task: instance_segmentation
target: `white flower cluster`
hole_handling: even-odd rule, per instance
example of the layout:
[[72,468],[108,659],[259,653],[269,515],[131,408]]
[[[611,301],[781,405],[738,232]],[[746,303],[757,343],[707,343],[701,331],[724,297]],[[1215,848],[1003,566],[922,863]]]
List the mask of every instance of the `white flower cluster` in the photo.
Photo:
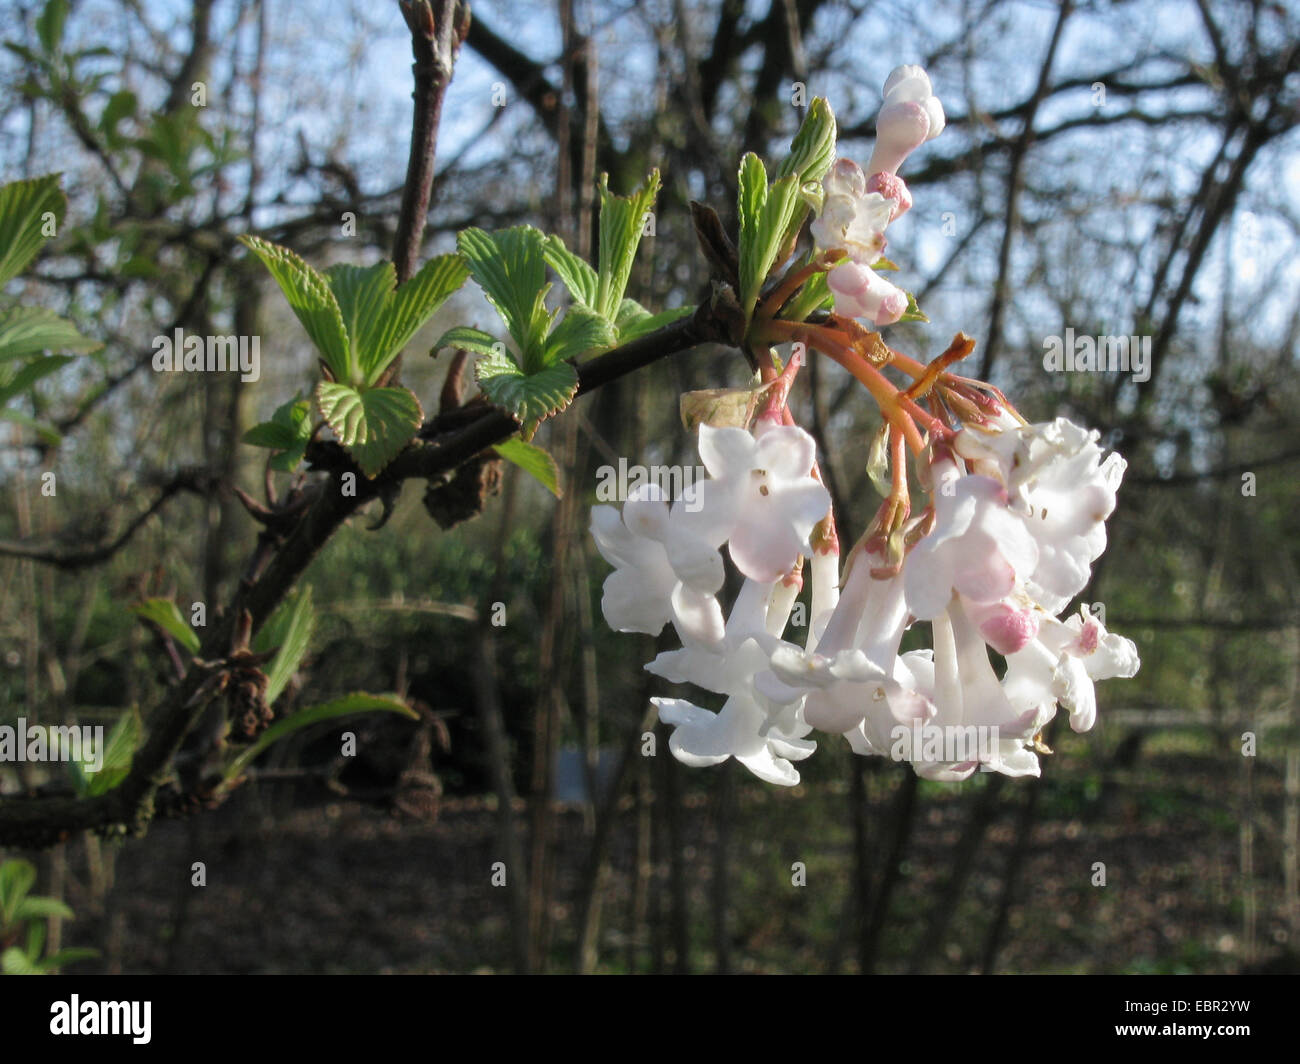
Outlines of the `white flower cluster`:
[[[816,531],[830,509],[829,495],[814,475],[813,439],[800,428],[761,419],[755,429],[699,427],[699,452],[709,475],[695,509],[664,499],[655,486],[641,487],[620,511],[608,505],[593,508],[591,526],[598,548],[615,569],[605,582],[602,610],[614,630],[656,634],[671,621],[683,647],[660,655],[646,667],[655,674],[726,697],[717,714],[682,699],[655,698],[661,721],[673,726],[671,752],[688,765],[710,765],[734,757],[762,779],[792,786],[800,779],[792,763],[813,753],[812,730],[843,734],[856,752],[907,760],[926,778],[955,781],[979,770],[1038,775],[1038,734],[1062,706],[1078,732],[1092,727],[1096,711],[1094,680],[1135,675],[1139,662],[1133,642],[1110,633],[1086,609],[1063,621],[1057,617],[1083,588],[1106,542],[1105,527],[1125,465],[1118,454],[1103,459],[1096,435],[1063,420],[1026,426],[1007,414],[930,445],[932,506],[909,522],[904,537],[911,545],[902,564],[890,570],[862,544],[850,552],[842,582],[836,543]],[[811,611],[801,645],[784,638],[801,585],[801,557],[811,558]],[[725,621],[718,597],[725,579],[722,546],[744,580]],[[932,649],[899,653],[905,631],[918,623],[930,624]],[[988,649],[1005,657],[1005,673],[997,676]]]

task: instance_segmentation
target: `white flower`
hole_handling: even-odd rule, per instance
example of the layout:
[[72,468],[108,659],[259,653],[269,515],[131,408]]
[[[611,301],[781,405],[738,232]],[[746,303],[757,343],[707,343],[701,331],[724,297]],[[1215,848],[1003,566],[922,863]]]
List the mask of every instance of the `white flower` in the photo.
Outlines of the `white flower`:
[[1021,651],[1007,656],[1008,668],[1004,682],[1008,695],[1019,709],[1037,711],[1039,728],[1051,720],[1058,702],[1069,711],[1071,728],[1077,732],[1090,731],[1096,719],[1095,681],[1110,678],[1132,678],[1140,668],[1140,661],[1135,644],[1126,638],[1109,633],[1084,605],[1078,614],[1063,622],[1046,617],[1041,623],[1038,638]]
[[823,179],[825,198],[820,214],[811,226],[811,233],[818,247],[824,250],[841,249],[847,253],[850,261],[869,266],[878,260],[885,246],[884,230],[896,214],[898,204],[877,191],[869,191],[866,176],[857,164],[846,158],[840,158]]
[[679,628],[706,638],[713,625],[713,611],[717,609],[713,595],[723,581],[722,561],[716,550],[693,535],[681,522],[672,520],[658,484],[647,484],[633,490],[621,513],[610,505],[593,506],[590,528],[600,554],[616,568],[605,581],[601,610],[613,630],[657,635],[671,618]]
[[1038,561],[1038,547],[1019,516],[1009,511],[1003,486],[987,476],[962,475],[951,457],[941,456],[931,466],[934,491],[935,525],[907,554],[903,571],[907,605],[916,617],[923,620],[935,618],[947,609],[955,591],[977,604],[999,603],[1012,592],[1018,577],[1029,575]]
[[677,759],[690,766],[714,765],[734,757],[758,777],[768,782],[789,786],[797,785],[801,777],[790,761],[806,758],[815,750],[815,744],[798,738],[796,727],[787,732],[769,726],[767,713],[752,696],[729,696],[720,712],[716,714],[681,699],[653,698],[661,721],[674,727],[670,740],[670,749]]
[[739,428],[715,428],[704,423],[699,429],[699,453],[711,477],[700,486],[697,512],[680,510],[683,527],[692,534],[691,542],[703,541],[714,547],[726,541],[732,561],[746,577],[769,585],[789,573],[799,555],[810,553],[808,538],[813,528],[829,511],[830,498],[826,488],[810,475],[816,448],[811,436],[800,428],[760,424],[757,436]]
[[1025,574],[1025,591],[1047,611],[1056,615],[1087,585],[1092,563],[1106,549],[1105,521],[1115,507],[1116,493],[1126,467],[1123,457],[1113,453],[1103,461],[1096,431],[1085,430],[1061,417],[1050,423],[1018,426],[993,434],[967,429],[957,435],[955,450],[996,474],[1007,489],[1009,503],[1025,522],[1038,547],[1038,560],[1032,572]]
[[909,65],[896,68],[885,82],[882,106],[877,119],[877,137],[867,169],[868,174],[880,172],[895,173],[909,154],[922,143],[937,136],[944,128],[946,121],[941,103],[933,93],[929,77],[920,66]]

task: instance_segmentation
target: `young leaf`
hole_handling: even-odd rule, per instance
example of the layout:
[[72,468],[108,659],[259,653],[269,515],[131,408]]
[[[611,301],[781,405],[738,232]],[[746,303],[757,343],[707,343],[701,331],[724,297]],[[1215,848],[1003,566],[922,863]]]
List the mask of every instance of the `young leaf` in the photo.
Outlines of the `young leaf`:
[[780,165],[776,173],[777,179],[796,174],[800,184],[808,182],[820,182],[830,168],[834,160],[837,132],[835,116],[827,100],[821,96],[812,100],[805,117],[791,144],[790,152]]
[[34,865],[21,857],[0,862],[0,930],[4,930],[15,922],[17,908],[30,891],[36,880],[37,873]]
[[54,54],[61,45],[68,8],[67,0],[47,0],[46,5],[36,20],[35,27],[43,48],[47,54]]
[[73,356],[54,355],[35,359],[23,366],[0,386],[0,408],[15,397],[28,391],[40,380],[59,369],[64,365],[74,360]]
[[544,360],[547,365],[609,348],[618,342],[618,333],[614,325],[594,312],[580,306],[573,306],[567,310],[563,319],[551,332],[546,341]]
[[339,717],[365,712],[381,711],[394,712],[412,719],[418,719],[418,714],[403,702],[392,697],[353,693],[325,703],[300,710],[274,723],[262,733],[258,740],[232,760],[225,769],[225,780],[235,780],[270,745],[291,734],[311,725]]
[[804,321],[813,313],[819,310],[829,309],[833,306],[834,296],[828,285],[825,273],[816,273],[802,286],[798,292],[786,305],[781,314],[782,318],[793,321]]
[[349,358],[365,372],[366,356],[374,350],[378,333],[384,327],[387,307],[396,284],[396,273],[392,262],[383,261],[365,268],[347,264],[336,265],[325,271],[324,277],[338,305],[349,345]]
[[433,347],[434,352],[447,348],[462,348],[477,354],[490,355],[502,353],[506,346],[495,337],[482,330],[466,326],[458,326],[449,330],[440,337]]
[[562,498],[563,493],[559,485],[558,468],[552,456],[543,449],[514,437],[502,443],[494,445],[494,449],[499,455],[517,466],[536,479],[557,498]]
[[908,303],[906,310],[899,320],[900,323],[917,322],[927,323],[931,320],[920,309],[914,295],[910,292],[906,292]]
[[597,272],[585,261],[568,249],[558,235],[549,235],[543,250],[546,261],[558,274],[574,301],[593,310],[597,310],[599,298],[599,278]]
[[739,275],[741,286],[740,299],[747,315],[751,314],[765,280],[774,267],[780,265],[777,259],[798,211],[806,209],[799,195],[799,184],[796,174],[781,178],[769,187],[765,169],[760,159],[751,152],[743,158],[739,174],[738,204],[740,224]]
[[197,653],[200,648],[200,640],[198,635],[184,619],[175,603],[169,599],[159,598],[150,598],[129,607],[131,612],[142,618],[155,624],[173,637],[191,654]]
[[381,328],[376,331],[371,341],[362,347],[362,368],[367,385],[379,379],[394,359],[450,296],[462,286],[469,273],[465,260],[460,254],[447,254],[428,260],[414,276],[395,290],[386,306]]
[[656,314],[652,314],[633,300],[625,298],[621,306],[616,324],[618,328],[618,343],[623,344],[694,313],[697,308],[691,305],[671,309]]
[[337,381],[353,382],[358,377],[358,368],[353,361],[340,307],[324,276],[291,251],[254,236],[240,236],[240,240],[262,261],[279,285],[291,307],[322,356]]
[[599,189],[601,199],[599,253],[599,281],[595,309],[605,318],[612,321],[617,315],[631,272],[636,252],[644,230],[646,215],[654,205],[660,186],[659,170],[653,169],[643,184],[631,196],[621,197],[608,192],[608,174],[602,174]]
[[268,705],[273,705],[292,677],[305,655],[315,628],[316,616],[312,600],[312,587],[306,584],[294,597],[285,601],[259,633],[253,646],[261,653],[279,647],[267,671],[268,682],[265,697]]
[[505,410],[524,424],[524,437],[530,437],[538,422],[559,412],[571,402],[578,385],[577,372],[569,362],[561,361],[532,374],[526,374],[507,354],[495,353],[477,360],[474,376],[489,401]]
[[271,467],[283,471],[292,472],[302,459],[311,436],[310,411],[310,400],[303,398],[296,398],[281,405],[273,414],[271,420],[254,426],[244,433],[243,442],[256,446],[269,448],[280,452],[271,459]]
[[490,234],[474,227],[459,233],[458,245],[471,275],[497,310],[520,351],[523,366],[529,370],[540,368],[540,356],[552,316],[546,309],[544,301],[547,290],[544,239],[540,231],[530,226],[520,226]]
[[97,350],[103,346],[101,342],[82,336],[74,325],[45,308],[31,307],[16,307],[0,313],[0,362],[42,353],[46,351],[57,352],[63,351],[88,352]]
[[348,385],[321,381],[316,390],[317,402],[322,415],[346,450],[357,462],[367,477],[373,478],[406,447],[419,429],[423,419],[423,411],[414,393],[403,387],[370,388],[361,393]]
[[62,224],[68,202],[58,186],[60,174],[53,174],[33,179],[14,182],[0,186],[0,286],[4,285],[24,268],[50,236],[46,223],[52,221],[55,229]]
[[130,770],[136,750],[142,741],[143,727],[139,712],[134,708],[122,715],[105,740],[100,769],[92,774],[83,762],[79,765],[86,783],[86,794],[93,797],[107,792],[120,784]]

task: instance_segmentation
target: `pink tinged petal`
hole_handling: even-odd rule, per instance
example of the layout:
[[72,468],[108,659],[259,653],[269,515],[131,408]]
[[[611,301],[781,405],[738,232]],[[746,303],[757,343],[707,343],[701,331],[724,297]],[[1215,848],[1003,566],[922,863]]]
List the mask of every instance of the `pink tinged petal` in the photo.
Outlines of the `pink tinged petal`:
[[868,189],[881,195],[894,204],[889,221],[894,221],[912,207],[913,199],[904,181],[895,174],[881,171],[872,175],[868,182]]
[[721,609],[715,597],[692,590],[679,583],[671,592],[671,616],[675,627],[684,644],[709,647],[719,645],[725,636],[725,626]]
[[796,480],[808,477],[816,457],[816,445],[812,437],[804,430],[794,426],[776,426],[765,429],[757,439],[753,457],[752,468],[764,470],[772,477]]
[[976,603],[992,603],[1004,599],[1012,590],[1015,584],[1015,571],[995,549],[987,549],[967,560],[954,574],[953,588]]
[[1132,678],[1140,669],[1140,660],[1136,646],[1131,640],[1116,634],[1105,634],[1096,650],[1082,659],[1089,676],[1094,680],[1102,680],[1112,678]]
[[904,580],[898,576],[885,580],[872,579],[867,600],[855,638],[855,645],[861,649],[869,660],[887,676],[893,676],[899,646],[907,623],[909,611],[904,594]]
[[938,136],[946,126],[946,116],[939,98],[932,95],[923,102],[929,121],[929,129],[926,140],[931,140]]
[[777,757],[792,760],[804,760],[816,751],[817,742],[811,740],[781,738],[769,734],[768,741],[768,746],[771,752]]
[[839,554],[826,554],[814,551],[811,563],[812,588],[807,650],[815,649],[827,626],[839,599]]
[[621,515],[615,507],[607,505],[597,505],[592,508],[590,530],[599,552],[610,564],[621,567],[631,564],[632,553],[632,537],[623,523]]
[[926,536],[907,556],[903,569],[905,601],[912,614],[919,620],[934,620],[946,611],[953,594],[952,588],[955,574],[955,557],[952,551],[928,549]]
[[971,607],[968,603],[967,612],[977,624],[983,638],[995,651],[1006,656],[1022,650],[1036,637],[1038,629],[1038,616],[1032,609],[1014,607],[1004,602],[998,602],[991,605]]
[[864,555],[859,555],[850,570],[838,601],[818,644],[824,653],[831,653],[848,647],[854,640],[873,581],[871,576],[869,559]]
[[773,784],[784,786],[796,786],[800,781],[800,775],[786,759],[774,756],[769,749],[765,748],[761,752],[753,755],[736,757],[748,770],[760,779]]
[[932,83],[923,67],[915,64],[905,64],[897,67],[891,72],[883,86],[882,95],[886,101],[903,100],[923,100],[933,94]]
[[806,693],[806,688],[786,683],[773,669],[756,674],[753,680],[753,688],[757,694],[778,706],[790,706],[800,701]]
[[671,523],[679,527],[670,529],[670,535],[683,534],[692,536],[715,548],[727,540],[736,525],[749,486],[745,478],[734,477],[724,480],[707,480],[695,486],[695,503],[679,501],[672,506]]
[[999,751],[998,758],[989,766],[994,770],[1010,777],[1041,776],[1041,769],[1037,755],[1031,749],[1019,744],[1002,744],[1010,748],[1004,751]]
[[769,511],[748,515],[748,519],[732,534],[727,549],[734,564],[749,579],[763,583],[773,583],[790,570],[799,554],[807,548],[806,535],[801,538],[779,514]]
[[824,186],[828,195],[845,195],[860,198],[866,191],[866,175],[857,163],[847,158],[838,158],[824,179]]
[[877,119],[877,136],[866,171],[871,174],[882,172],[895,173],[909,154],[928,139],[930,130],[930,117],[924,104],[912,99],[898,99],[883,105]]
[[753,436],[746,430],[735,427],[716,428],[703,423],[699,428],[699,453],[710,475],[720,479],[743,476],[753,468],[756,445]]
[[1070,723],[1073,730],[1079,732],[1090,730],[1096,719],[1096,701],[1094,684],[1080,660],[1068,654],[1060,658],[1054,678],[1054,689],[1062,705],[1070,711]]

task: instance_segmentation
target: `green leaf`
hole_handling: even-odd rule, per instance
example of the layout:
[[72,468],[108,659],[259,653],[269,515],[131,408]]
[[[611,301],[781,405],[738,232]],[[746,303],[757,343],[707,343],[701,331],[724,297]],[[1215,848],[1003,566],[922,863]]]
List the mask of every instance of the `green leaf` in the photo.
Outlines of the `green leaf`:
[[588,263],[568,249],[558,235],[549,235],[543,249],[546,261],[557,273],[574,301],[597,311],[600,284],[597,272]]
[[476,380],[489,400],[524,423],[524,436],[529,438],[539,422],[565,408],[572,400],[578,385],[577,372],[570,363],[562,361],[533,374],[527,374],[506,354],[497,353],[479,359],[475,367]]
[[93,959],[99,957],[99,952],[93,948],[75,947],[69,947],[58,951],[50,955],[39,962],[38,966],[42,974],[48,974],[71,964],[84,960]]
[[286,687],[305,655],[315,629],[316,616],[312,601],[312,587],[307,585],[291,598],[286,600],[262,629],[254,641],[254,649],[260,653],[279,647],[267,671],[268,683],[265,697],[268,705],[272,705]]
[[627,285],[644,228],[646,215],[653,207],[660,187],[659,170],[653,169],[643,184],[631,196],[621,197],[608,192],[608,174],[602,174],[599,187],[601,206],[599,225],[599,274],[598,290],[594,309],[611,322],[616,317]]
[[447,331],[435,344],[433,349],[435,352],[447,348],[461,348],[478,354],[491,355],[503,353],[505,349],[505,344],[490,334],[482,330],[466,326],[458,326]]
[[322,704],[303,709],[274,723],[262,733],[258,740],[230,762],[225,771],[226,780],[235,780],[266,749],[274,743],[297,731],[323,721],[364,712],[384,711],[397,713],[412,719],[418,719],[418,714],[403,702],[391,696],[379,696],[363,693],[352,693]]
[[30,391],[38,381],[61,368],[65,364],[75,360],[72,356],[55,355],[36,359],[26,364],[0,387],[0,408],[15,397]]
[[385,312],[396,284],[396,272],[392,263],[384,261],[365,268],[347,264],[336,265],[325,271],[324,277],[338,305],[349,345],[349,356],[353,364],[359,366],[364,375],[366,354],[374,350],[377,336],[385,323]]
[[42,353],[64,351],[90,352],[103,347],[101,342],[82,336],[74,325],[46,308],[32,307],[16,307],[0,313],[0,362]]
[[468,265],[469,272],[498,312],[520,351],[523,366],[529,370],[540,368],[543,346],[552,318],[544,303],[549,287],[546,281],[545,241],[541,232],[529,225],[491,233],[475,228],[464,230],[458,235],[458,246]]
[[52,54],[59,50],[62,41],[68,9],[67,0],[48,0],[41,14],[36,20],[35,26],[37,34],[46,53]]
[[347,385],[322,381],[316,389],[316,398],[321,413],[341,443],[369,478],[373,478],[401,452],[414,437],[423,420],[423,411],[414,393],[403,387],[370,388],[362,393]]
[[0,971],[8,975],[40,975],[45,973],[18,947],[12,946],[0,953]]
[[15,922],[17,908],[35,883],[37,874],[35,867],[30,861],[20,858],[0,862],[0,929],[6,928]]
[[446,254],[432,259],[425,263],[415,275],[395,290],[385,308],[381,327],[374,334],[370,343],[361,345],[362,357],[361,364],[366,384],[373,384],[384,372],[394,359],[450,296],[462,286],[469,272],[464,258],[458,254]]
[[692,314],[697,310],[696,306],[688,305],[652,314],[633,300],[624,299],[617,322],[619,332],[618,343],[624,344]]
[[278,451],[271,461],[272,468],[292,473],[302,459],[311,436],[310,403],[309,399],[296,397],[277,408],[269,421],[258,424],[247,430],[242,438],[245,443]]
[[339,305],[324,276],[291,251],[254,236],[240,236],[240,240],[262,261],[279,285],[291,307],[322,356],[337,381],[351,382],[357,377],[358,369],[350,356],[350,347]]
[[920,322],[927,323],[931,320],[921,311],[913,294],[907,291],[908,305],[906,310],[899,320],[900,323],[915,322]]
[[782,318],[793,321],[804,321],[814,312],[824,309],[828,310],[833,306],[834,296],[829,288],[826,273],[816,273],[805,283],[785,307],[781,314]]
[[28,895],[18,904],[14,917],[15,921],[42,920],[54,917],[60,917],[64,919],[73,919],[75,915],[72,909],[65,903],[52,897],[34,896]]
[[747,316],[752,313],[763,284],[773,268],[780,265],[777,259],[798,211],[807,209],[800,197],[797,175],[789,175],[778,180],[769,188],[765,169],[760,159],[752,153],[747,153],[742,162],[739,174],[738,208],[740,221],[739,274],[741,288],[740,297]]
[[66,211],[67,201],[59,186],[59,173],[11,183],[0,187],[0,287],[24,269],[51,234],[46,233],[47,214],[52,215],[55,229],[62,224]]
[[835,155],[837,131],[835,116],[827,100],[822,97],[815,97],[810,104],[805,117],[791,144],[790,152],[780,165],[776,173],[778,179],[793,175],[797,176],[799,183],[820,182],[832,165]]
[[138,108],[138,100],[135,93],[129,90],[119,90],[111,95],[99,117],[99,127],[111,143],[120,143],[121,139],[117,133],[117,127],[125,118],[134,116]]
[[613,324],[593,311],[581,306],[572,306],[566,312],[564,317],[547,338],[544,357],[547,365],[604,350],[616,344],[619,338],[617,330]]
[[197,653],[200,647],[200,637],[185,620],[174,602],[164,598],[150,598],[130,606],[130,611],[144,619],[152,622],[172,636],[187,650],[192,654]]
[[74,763],[74,780],[87,796],[95,796],[106,793],[120,784],[130,771],[135,752],[143,739],[143,726],[138,709],[133,708],[121,716],[105,740],[100,770],[91,772],[85,761]]
[[494,449],[499,455],[517,466],[536,479],[557,498],[562,498],[563,493],[559,485],[558,467],[551,455],[543,449],[514,437],[502,443],[494,445]]

